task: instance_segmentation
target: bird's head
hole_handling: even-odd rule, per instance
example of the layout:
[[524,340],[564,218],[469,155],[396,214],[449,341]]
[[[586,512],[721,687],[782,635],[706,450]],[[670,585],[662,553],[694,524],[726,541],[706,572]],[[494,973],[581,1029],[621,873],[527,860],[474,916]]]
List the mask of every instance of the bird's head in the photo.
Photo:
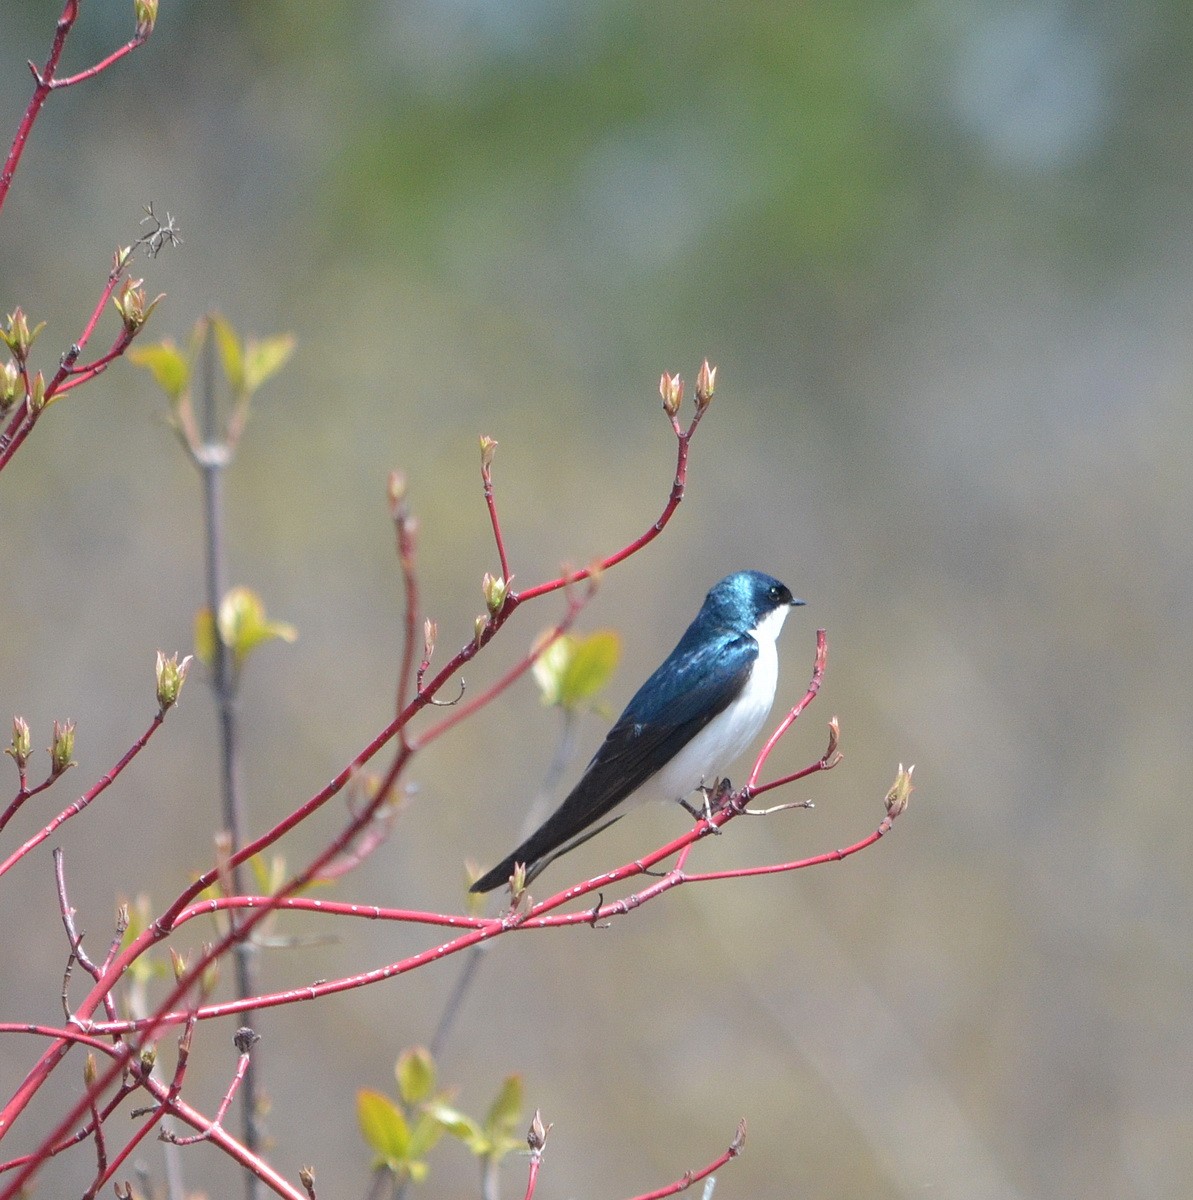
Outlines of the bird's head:
[[702,613],[722,625],[744,632],[767,635],[773,640],[777,635],[789,608],[803,605],[805,601],[795,598],[788,587],[773,577],[761,572],[751,570],[734,573],[721,580],[707,594]]

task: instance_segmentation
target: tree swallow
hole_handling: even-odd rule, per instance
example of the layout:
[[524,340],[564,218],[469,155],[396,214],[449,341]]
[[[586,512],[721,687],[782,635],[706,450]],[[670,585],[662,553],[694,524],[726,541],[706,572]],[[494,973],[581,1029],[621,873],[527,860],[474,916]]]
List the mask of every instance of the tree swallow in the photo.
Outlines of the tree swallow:
[[508,881],[517,863],[525,864],[527,883],[555,859],[619,820],[629,805],[651,800],[680,801],[713,779],[736,759],[760,730],[771,709],[777,685],[777,638],[790,607],[804,604],[780,581],[758,571],[742,571],[721,580],[708,592],[700,611],[670,655],[635,694],[588,765],[576,786],[547,821],[514,851],[472,885],[471,892],[487,892]]

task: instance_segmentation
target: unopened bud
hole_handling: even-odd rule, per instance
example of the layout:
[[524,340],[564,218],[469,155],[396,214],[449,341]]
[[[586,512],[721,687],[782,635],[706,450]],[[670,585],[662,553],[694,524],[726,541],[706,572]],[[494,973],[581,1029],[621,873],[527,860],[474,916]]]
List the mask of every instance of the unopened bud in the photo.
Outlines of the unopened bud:
[[15,361],[7,360],[0,368],[0,415],[6,413],[18,400],[23,398],[23,380],[19,369]]
[[85,1085],[89,1088],[95,1083],[98,1075],[97,1062],[94,1052],[88,1050],[84,1065],[83,1076]]
[[58,776],[74,765],[73,754],[75,739],[75,723],[71,720],[60,722],[55,720],[53,724],[52,743],[49,749],[51,756],[51,776]]
[[24,363],[33,343],[45,326],[44,320],[31,330],[23,310],[18,306],[12,313],[8,314],[6,324],[0,327],[0,340],[6,344],[18,363]]
[[536,1109],[527,1134],[527,1143],[530,1150],[535,1153],[540,1153],[545,1145],[546,1138],[554,1124],[543,1125],[540,1110]]
[[12,742],[5,752],[13,758],[18,768],[23,771],[26,766],[31,753],[31,737],[29,727],[25,719],[19,716],[14,716]]
[[143,40],[152,33],[158,15],[159,0],[134,0],[134,10],[136,25],[136,34],[138,39]]
[[156,660],[156,695],[160,709],[163,713],[176,703],[182,686],[185,681],[193,656],[188,654],[180,663],[177,652],[168,659],[159,649]]
[[489,618],[485,616],[479,616],[475,619],[474,626],[474,642],[478,650],[482,642],[483,636],[489,624]]
[[113,303],[120,315],[127,333],[136,334],[143,326],[164,295],[160,295],[146,305],[146,296],[142,286],[143,280],[126,279],[117,295],[113,297]]
[[730,1155],[734,1157],[739,1155],[744,1147],[747,1133],[747,1123],[744,1117],[739,1120],[735,1135],[730,1145],[729,1150]]
[[187,968],[187,959],[174,948],[170,946],[169,950],[172,970],[176,982],[181,980],[185,973]]
[[679,374],[670,375],[665,372],[661,376],[659,389],[665,411],[669,417],[674,418],[678,413],[683,398],[684,386],[683,380]]
[[905,769],[900,762],[896,779],[885,798],[885,805],[888,816],[893,820],[906,810],[911,792],[914,790],[912,783],[912,775],[914,771],[914,765]]
[[490,470],[493,460],[495,451],[498,446],[498,442],[492,438],[487,436],[480,436],[480,445],[482,472],[487,476]]
[[139,1060],[142,1075],[147,1076],[151,1073],[156,1061],[156,1047],[151,1045],[144,1048],[140,1053]]
[[518,861],[515,865],[510,877],[509,884],[514,904],[519,902],[526,889],[527,883],[527,864]]
[[397,520],[402,514],[403,506],[407,493],[408,487],[406,475],[401,470],[392,470],[389,476],[387,484],[387,496],[390,507],[392,519]]
[[315,1172],[313,1167],[308,1165],[304,1165],[300,1167],[299,1175],[300,1181],[310,1197],[314,1198],[315,1194],[314,1186],[315,1184]]
[[245,1026],[238,1029],[234,1036],[234,1045],[241,1054],[246,1054],[260,1040],[260,1036],[252,1028]]
[[28,400],[30,413],[37,414],[46,406],[46,385],[43,373],[39,371],[32,377]]
[[437,640],[437,624],[434,620],[427,618],[424,623],[424,660],[429,662],[433,654]]
[[218,984],[220,976],[219,963],[218,959],[209,957],[213,946],[209,943],[204,943],[201,949],[203,957],[208,959],[207,963],[202,972],[200,984],[203,995],[208,996],[214,992]]
[[712,399],[714,393],[717,368],[710,365],[706,358],[702,363],[697,376],[696,387],[696,400],[698,409],[702,411],[707,408]]
[[830,769],[838,764],[844,756],[839,752],[840,736],[840,725],[837,717],[833,716],[829,722],[829,739],[828,746],[822,759],[825,769]]
[[482,581],[482,590],[489,612],[495,616],[500,612],[505,602],[509,588],[508,582],[501,577],[485,572]]

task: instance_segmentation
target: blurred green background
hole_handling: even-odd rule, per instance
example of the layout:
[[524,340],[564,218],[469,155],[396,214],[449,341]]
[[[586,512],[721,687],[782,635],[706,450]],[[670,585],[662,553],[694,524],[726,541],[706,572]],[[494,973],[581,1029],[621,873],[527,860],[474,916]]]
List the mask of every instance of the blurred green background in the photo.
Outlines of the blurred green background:
[[[670,487],[674,445],[655,392],[659,372],[719,364],[717,399],[694,443],[689,496],[663,538],[609,576],[582,626],[621,629],[626,657],[609,696],[617,708],[676,639],[712,581],[742,566],[772,571],[809,601],[784,630],[779,706],[803,694],[818,624],[831,640],[824,692],[776,757],[791,770],[820,754],[829,715],[841,716],[846,764],[791,794],[817,808],[735,825],[693,857],[699,868],[782,860],[850,843],[873,828],[898,761],[918,763],[912,808],[889,839],[846,864],[759,881],[686,888],[606,930],[508,937],[491,949],[441,1065],[463,1108],[478,1112],[513,1069],[553,1129],[540,1195],[621,1197],[657,1187],[716,1156],[744,1114],[751,1130],[744,1158],[721,1173],[718,1197],[1183,1198],[1193,1182],[1193,829],[1186,813],[1190,715],[1193,21],[1186,3],[788,3],[418,0],[357,4],[164,2],[148,46],[94,83],[50,97],[0,222],[0,307],[47,320],[39,365],[52,366],[86,319],[117,245],[132,241],[145,202],[179,218],[185,246],[137,269],[151,294],[168,292],[147,336],[182,336],[212,306],[248,332],[295,331],[296,359],[263,393],[228,485],[231,571],[302,635],[254,658],[242,695],[252,828],[262,830],[338,771],[391,712],[401,608],[384,479],[403,467],[419,519],[424,600],[446,651],[470,636],[483,570],[497,570],[479,485],[477,435],[498,438],[498,497],[519,586],[622,545],[653,521]],[[54,716],[78,720],[78,770],[12,828],[25,835],[113,763],[151,716],[153,651],[188,648],[202,581],[199,491],[146,374],[122,364],[52,411],[1,478],[0,711],[25,714],[43,748]],[[408,979],[259,1017],[276,1165],[292,1177],[308,1161],[328,1195],[362,1196],[368,1164],[352,1110],[357,1087],[390,1089],[398,1049],[428,1039],[458,968],[450,962]],[[529,682],[417,761],[415,798],[388,845],[337,890],[338,898],[423,908],[457,908],[465,857],[488,864],[512,846],[560,731]],[[212,705],[193,678],[177,715],[121,784],[62,832],[74,902],[93,949],[106,944],[116,896],[146,890],[160,904],[209,861],[217,808]],[[47,846],[4,882],[4,1017],[56,1021],[64,955]],[[428,943],[417,930],[353,923],[331,944],[265,956],[268,987],[365,970]],[[3,16],[0,121],[14,131],[60,9],[49,0],[7,0]],[[660,808],[627,819],[549,872],[555,885],[632,857],[687,827]],[[64,63],[78,70],[129,36],[132,4],[88,0]],[[192,1099],[213,1110],[234,1066],[233,1022],[199,1032]],[[478,689],[559,611],[525,609],[467,683]],[[476,1195],[474,1164],[445,1143],[425,1195]],[[218,1196],[237,1184],[215,1154],[186,1154],[187,1183]],[[0,1091],[11,1092],[35,1050],[0,1043]],[[45,1176],[64,1195],[91,1175],[84,1153]],[[283,847],[296,863],[335,827],[331,815]],[[589,717],[570,779],[604,733]],[[510,1160],[504,1188],[521,1195],[525,1164]]]

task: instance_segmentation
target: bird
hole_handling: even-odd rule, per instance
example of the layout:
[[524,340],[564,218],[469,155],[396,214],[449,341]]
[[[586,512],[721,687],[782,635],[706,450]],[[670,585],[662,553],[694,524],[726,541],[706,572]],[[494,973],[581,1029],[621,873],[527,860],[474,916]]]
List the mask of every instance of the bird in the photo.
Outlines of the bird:
[[552,815],[516,849],[470,886],[473,893],[488,892],[509,881],[517,864],[524,865],[527,884],[554,860],[620,820],[630,806],[651,800],[677,801],[687,806],[686,796],[711,782],[735,760],[758,733],[770,712],[776,691],[778,668],[776,641],[790,608],[803,605],[781,581],[753,569],[728,575],[709,590],[698,613],[670,654],[633,696],[573,788]]

